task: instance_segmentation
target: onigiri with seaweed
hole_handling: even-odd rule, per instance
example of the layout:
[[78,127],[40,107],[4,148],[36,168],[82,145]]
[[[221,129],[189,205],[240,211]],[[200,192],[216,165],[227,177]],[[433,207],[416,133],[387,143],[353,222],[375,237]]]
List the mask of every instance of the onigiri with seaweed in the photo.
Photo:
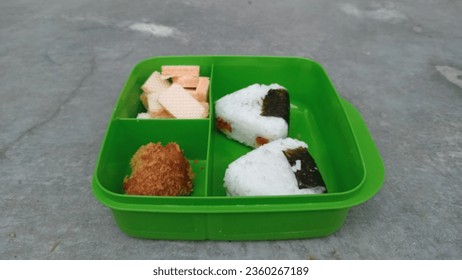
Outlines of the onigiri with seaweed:
[[263,145],[239,158],[230,164],[225,172],[224,181],[224,186],[229,196],[251,196],[274,195],[319,194],[327,191],[324,181],[313,158],[308,151],[308,145],[301,141],[290,138],[276,140],[270,143]]
[[247,87],[226,95],[218,100],[215,105],[216,119],[216,125],[218,129],[230,138],[242,143],[251,147],[258,147],[262,145],[278,139],[287,137],[290,118],[290,101],[288,91],[282,86],[278,84],[265,85],[261,84],[254,84]]

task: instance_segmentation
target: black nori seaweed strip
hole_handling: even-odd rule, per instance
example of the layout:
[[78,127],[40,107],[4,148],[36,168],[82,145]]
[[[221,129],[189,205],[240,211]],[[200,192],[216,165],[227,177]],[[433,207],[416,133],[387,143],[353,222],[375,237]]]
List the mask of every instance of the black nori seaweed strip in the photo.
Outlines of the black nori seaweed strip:
[[297,160],[301,160],[301,169],[295,172],[294,172],[297,180],[299,189],[308,188],[319,186],[325,186],[325,184],[314,160],[305,147],[299,147],[295,149],[290,149],[283,151],[284,154],[288,161],[291,166],[295,165]]
[[290,112],[290,103],[289,94],[287,90],[283,89],[270,89],[267,94],[263,99],[263,103],[261,112],[261,116],[270,116],[283,118],[289,126]]

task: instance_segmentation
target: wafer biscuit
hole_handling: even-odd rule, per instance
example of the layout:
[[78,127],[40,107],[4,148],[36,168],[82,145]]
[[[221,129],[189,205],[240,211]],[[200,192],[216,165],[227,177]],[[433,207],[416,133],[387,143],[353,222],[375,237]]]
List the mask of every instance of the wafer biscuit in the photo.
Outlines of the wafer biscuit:
[[193,98],[200,102],[206,102],[206,95],[203,95],[196,92],[198,91],[193,90],[195,91],[191,91],[190,93]]
[[209,88],[209,78],[207,77],[199,77],[199,79],[196,90],[195,94],[195,98],[200,101],[207,101],[207,97]]
[[199,77],[195,76],[180,76],[178,77],[172,77],[172,82],[176,84],[178,84],[185,88],[196,88],[198,84],[199,80]]
[[147,94],[148,93],[144,92],[140,95],[140,99],[142,103],[146,110],[148,110],[149,106],[148,108],[148,101]]
[[168,66],[163,66],[161,67],[162,71],[161,75],[162,74],[163,78],[169,77],[190,76],[199,76],[200,68],[199,66],[174,65],[176,66],[166,65]]
[[207,118],[209,114],[209,103],[207,102],[200,102],[200,104],[205,108],[204,115],[203,113],[202,118]]
[[148,107],[148,111],[150,115],[156,114],[163,110],[163,108],[159,102],[158,103],[159,94],[160,96],[161,92],[156,91],[148,94],[147,95]]
[[164,109],[163,109],[153,113],[151,113],[149,114],[151,118],[156,119],[173,118],[174,118],[169,112]]
[[165,90],[170,86],[170,82],[162,79],[160,74],[158,71],[154,71],[151,75],[141,87],[143,91],[149,93],[156,92],[160,92]]
[[202,118],[206,111],[204,107],[187,92],[184,88],[179,85],[173,84],[172,86],[160,95],[158,100],[161,105],[171,114],[176,118],[181,119],[189,119]]
[[195,93],[195,89],[185,89],[187,93],[188,92],[191,96],[192,95]]

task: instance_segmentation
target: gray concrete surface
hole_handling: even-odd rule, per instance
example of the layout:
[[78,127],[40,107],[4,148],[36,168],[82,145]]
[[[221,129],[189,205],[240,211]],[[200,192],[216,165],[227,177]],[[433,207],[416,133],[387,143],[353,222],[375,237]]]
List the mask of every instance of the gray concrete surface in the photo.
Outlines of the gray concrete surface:
[[[431,1],[370,1],[366,0],[316,1],[114,1],[2,0],[0,4],[0,168],[0,259],[7,259],[349,259],[462,259],[462,179],[462,2],[453,0]],[[231,54],[310,56],[324,65],[340,94],[360,110],[380,151],[386,166],[387,174],[382,190],[370,201],[352,209],[343,228],[327,238],[266,242],[197,242],[142,240],[127,237],[116,226],[109,210],[95,200],[91,192],[92,172],[110,114],[124,82],[134,64],[147,57],[178,54]]]

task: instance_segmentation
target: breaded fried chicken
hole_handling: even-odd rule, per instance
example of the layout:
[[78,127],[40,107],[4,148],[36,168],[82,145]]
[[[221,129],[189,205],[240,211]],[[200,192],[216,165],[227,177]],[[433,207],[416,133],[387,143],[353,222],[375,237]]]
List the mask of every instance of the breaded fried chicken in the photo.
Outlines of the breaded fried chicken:
[[124,177],[124,190],[126,194],[137,195],[174,196],[183,195],[187,195],[191,193],[193,188],[193,180],[194,176],[190,164],[185,158],[179,146],[175,143],[168,143],[165,147],[160,143],[150,143],[140,147],[133,156],[130,162],[132,171],[130,176]]

